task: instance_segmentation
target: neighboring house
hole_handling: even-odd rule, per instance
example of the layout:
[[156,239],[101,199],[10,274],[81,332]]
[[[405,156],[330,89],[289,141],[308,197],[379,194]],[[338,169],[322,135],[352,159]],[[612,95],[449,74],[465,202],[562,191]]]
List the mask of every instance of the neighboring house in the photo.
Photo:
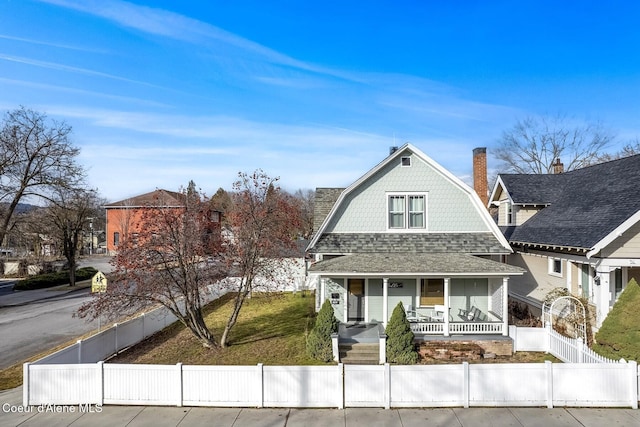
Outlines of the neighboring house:
[[[475,191],[410,144],[392,148],[390,155],[346,189],[320,188],[316,190],[314,235],[307,249],[315,261],[309,268],[309,274],[317,278],[317,307],[328,299],[333,304],[335,316],[343,323],[378,323],[385,326],[397,304],[402,303],[408,311],[412,328],[417,335],[508,334],[507,296],[510,277],[523,274],[522,269],[499,262],[504,255],[512,253],[510,247]],[[476,151],[485,158],[485,177],[486,173],[486,156],[484,148]]]
[[637,187],[640,180],[640,154],[564,173],[560,161],[555,162],[556,174],[500,174],[490,197],[490,205],[498,208],[497,222],[515,252],[508,257],[508,263],[526,269],[528,273],[514,280],[510,286],[511,296],[539,309],[548,292],[557,287],[567,288],[574,295],[584,297],[596,308],[596,327],[600,326],[631,277],[640,280],[640,192]]
[[[125,238],[132,236],[139,232],[139,226],[144,210],[156,207],[168,208],[183,209],[184,205],[184,195],[181,193],[159,189],[152,192],[133,197],[106,205],[106,228],[107,252],[112,255],[116,253],[119,245],[123,242]],[[210,213],[213,223],[221,223],[222,212],[214,211]]]

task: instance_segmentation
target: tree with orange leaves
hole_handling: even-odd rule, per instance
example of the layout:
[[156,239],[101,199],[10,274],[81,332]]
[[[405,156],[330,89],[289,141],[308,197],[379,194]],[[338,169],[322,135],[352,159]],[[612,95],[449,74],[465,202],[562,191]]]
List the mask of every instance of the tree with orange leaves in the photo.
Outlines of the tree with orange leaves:
[[282,259],[291,255],[296,249],[297,232],[301,224],[301,212],[295,199],[278,186],[278,178],[272,178],[261,170],[256,170],[253,174],[239,173],[238,178],[233,187],[232,207],[226,218],[233,236],[227,241],[227,259],[233,263],[236,279],[233,291],[235,295],[232,311],[229,317],[221,338],[221,346],[226,347],[229,343],[229,334],[236,323],[244,302],[256,288],[265,291],[278,290],[282,280],[286,280],[286,276],[291,274],[286,264],[282,263]]

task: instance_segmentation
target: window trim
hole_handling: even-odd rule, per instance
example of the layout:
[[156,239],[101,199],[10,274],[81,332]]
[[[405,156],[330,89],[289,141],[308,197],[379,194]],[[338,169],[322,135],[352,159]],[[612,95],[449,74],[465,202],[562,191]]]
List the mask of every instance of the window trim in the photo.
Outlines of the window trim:
[[[553,257],[549,257],[548,260],[548,274],[555,277],[563,277],[564,275],[564,263],[562,258]],[[559,272],[555,270],[556,262],[559,262]]]
[[[433,307],[436,305],[445,305],[445,278],[421,278],[418,283],[418,302],[417,306],[422,308],[425,307]],[[430,281],[435,282],[437,281],[442,283],[437,283],[438,286],[442,285],[441,291],[439,290],[436,292],[441,292],[441,296],[430,296],[425,292],[425,295],[423,295],[423,288],[426,292]],[[424,301],[429,303],[427,304],[423,304],[423,299],[431,298],[431,301]],[[437,301],[435,300],[437,297]]]
[[[428,199],[428,192],[388,192],[385,194],[386,200],[386,225],[387,231],[400,232],[409,232],[422,231],[427,229],[428,217],[427,213]],[[403,198],[403,225],[400,227],[391,227],[391,199],[399,197]],[[410,211],[410,201],[412,197],[422,197],[423,201],[423,210],[421,211]],[[410,226],[411,213],[416,214],[422,212],[423,220],[423,225],[419,227],[414,227]]]

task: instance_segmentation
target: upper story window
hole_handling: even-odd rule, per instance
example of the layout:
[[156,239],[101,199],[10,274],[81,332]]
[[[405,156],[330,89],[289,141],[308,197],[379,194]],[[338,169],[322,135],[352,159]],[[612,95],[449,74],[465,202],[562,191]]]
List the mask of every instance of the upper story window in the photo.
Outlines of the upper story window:
[[392,194],[388,196],[388,229],[422,229],[426,228],[426,194]]
[[513,205],[510,201],[506,201],[505,204],[506,225],[512,225],[514,224],[513,211]]
[[411,157],[402,157],[401,160],[401,166],[406,167],[410,167],[411,165]]

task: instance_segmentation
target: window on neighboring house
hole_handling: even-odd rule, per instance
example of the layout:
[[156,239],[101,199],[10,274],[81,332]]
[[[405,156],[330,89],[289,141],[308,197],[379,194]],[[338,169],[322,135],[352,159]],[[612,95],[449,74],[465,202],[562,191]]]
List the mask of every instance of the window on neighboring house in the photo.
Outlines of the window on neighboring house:
[[120,237],[120,233],[118,232],[114,232],[113,237],[113,242],[114,246],[118,246],[119,244]]
[[513,225],[514,221],[513,220],[513,206],[511,202],[506,200],[505,205],[505,215],[506,225]]
[[563,271],[563,264],[561,259],[555,258],[549,258],[549,274],[555,276],[562,277]]
[[444,305],[444,279],[421,279],[420,300],[420,306],[425,306]]
[[617,268],[614,272],[615,297],[616,301],[618,298],[623,290],[622,270],[621,268]]
[[424,229],[426,226],[426,195],[422,194],[413,195],[409,194],[404,195],[390,195],[388,199],[388,228],[393,229]]
[[401,160],[401,165],[404,167],[410,167],[411,165],[411,157],[402,157]]

